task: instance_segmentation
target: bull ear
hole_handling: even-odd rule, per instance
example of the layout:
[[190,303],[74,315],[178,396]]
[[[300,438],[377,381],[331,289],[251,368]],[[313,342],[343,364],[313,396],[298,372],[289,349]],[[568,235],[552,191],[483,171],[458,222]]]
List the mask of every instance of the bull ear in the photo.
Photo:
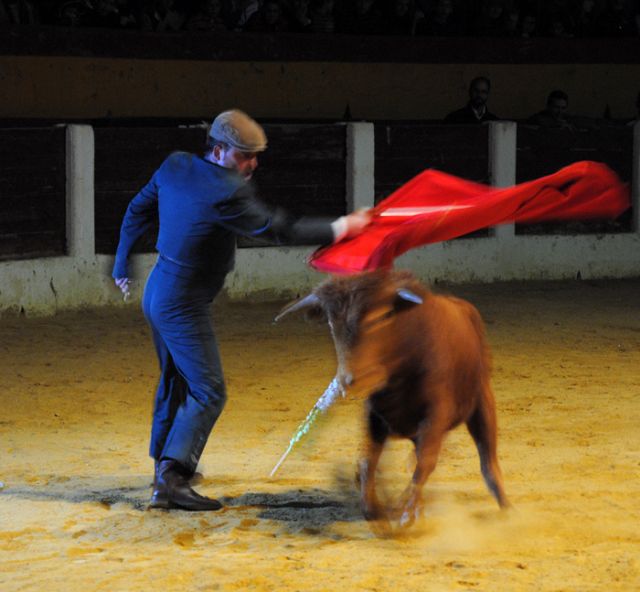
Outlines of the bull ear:
[[315,293],[311,293],[306,296],[291,303],[285,306],[274,319],[274,323],[278,322],[283,317],[291,312],[295,312],[301,309],[311,307],[321,307],[321,301]]
[[396,297],[394,303],[394,310],[398,312],[423,303],[423,298],[411,291],[405,288],[400,288],[396,290]]

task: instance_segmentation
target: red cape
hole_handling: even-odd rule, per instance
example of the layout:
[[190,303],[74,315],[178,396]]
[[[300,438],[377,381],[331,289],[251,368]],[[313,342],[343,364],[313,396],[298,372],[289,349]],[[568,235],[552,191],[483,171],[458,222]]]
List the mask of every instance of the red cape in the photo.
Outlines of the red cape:
[[347,274],[391,266],[395,258],[412,248],[461,236],[482,228],[512,222],[531,223],[535,222],[597,218],[615,218],[630,207],[629,188],[604,164],[588,161],[582,161],[570,165],[551,175],[507,188],[497,188],[473,182],[434,170],[426,170],[401,187],[372,209],[372,221],[360,235],[317,250],[310,258],[309,264],[319,271]]

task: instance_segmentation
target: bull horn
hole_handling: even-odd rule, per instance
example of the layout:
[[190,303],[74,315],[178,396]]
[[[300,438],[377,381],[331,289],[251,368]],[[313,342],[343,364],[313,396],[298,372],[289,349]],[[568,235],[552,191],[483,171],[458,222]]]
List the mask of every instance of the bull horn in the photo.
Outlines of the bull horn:
[[415,304],[422,304],[424,299],[410,290],[403,288],[397,290],[398,297],[407,302]]
[[277,322],[288,313],[295,312],[301,309],[313,306],[317,306],[321,305],[320,299],[318,297],[315,293],[311,293],[306,296],[285,306],[275,318],[273,322],[275,323]]

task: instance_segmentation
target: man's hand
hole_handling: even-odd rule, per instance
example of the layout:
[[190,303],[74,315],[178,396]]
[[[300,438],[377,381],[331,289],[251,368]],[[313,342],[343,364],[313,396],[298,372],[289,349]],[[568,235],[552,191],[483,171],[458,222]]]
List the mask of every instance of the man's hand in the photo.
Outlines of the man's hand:
[[345,238],[351,238],[360,234],[371,221],[372,217],[370,210],[363,209],[341,217],[332,223],[335,237],[334,241],[336,242]]
[[122,291],[125,302],[130,296],[130,282],[129,278],[125,277],[123,278],[117,278],[114,280],[117,287]]

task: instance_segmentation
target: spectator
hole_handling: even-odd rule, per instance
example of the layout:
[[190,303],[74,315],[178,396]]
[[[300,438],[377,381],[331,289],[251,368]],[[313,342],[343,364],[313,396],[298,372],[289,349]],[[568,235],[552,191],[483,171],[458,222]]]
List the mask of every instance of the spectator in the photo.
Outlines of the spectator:
[[310,31],[312,22],[310,4],[310,0],[290,0],[285,10],[290,29],[293,32],[301,33]]
[[10,22],[9,15],[2,0],[0,0],[0,25],[4,24],[8,24]]
[[522,18],[521,27],[521,32],[520,34],[523,39],[527,39],[538,36],[537,19],[536,15],[529,13],[525,13]]
[[510,9],[505,14],[503,35],[510,38],[517,38],[520,34],[519,25],[520,27],[520,12],[516,9]]
[[526,123],[544,128],[551,128],[575,130],[575,127],[567,115],[569,101],[568,96],[563,90],[554,90],[548,95],[545,109],[533,115],[527,119]]
[[599,14],[596,8],[596,4],[595,0],[582,0],[576,13],[575,18],[575,33],[577,37],[591,37],[596,36],[599,26]]
[[115,0],[95,0],[91,7],[85,15],[82,22],[82,26],[92,27],[116,29],[120,27],[120,15]]
[[416,23],[416,8],[413,0],[388,0],[385,33],[391,35],[409,36],[414,35]]
[[138,2],[133,2],[129,0],[116,0],[117,7],[120,18],[120,27],[124,29],[140,29],[139,17],[137,7]]
[[245,28],[251,17],[261,8],[262,0],[236,0],[233,4],[234,6],[232,10],[233,28],[237,30],[241,30]]
[[6,9],[10,22],[14,24],[29,25],[39,23],[38,15],[34,3],[28,0],[7,0]]
[[143,16],[142,27],[143,30],[160,32],[176,32],[182,29],[186,19],[185,11],[180,7],[178,2],[174,0],[157,0],[154,2],[148,2]]
[[445,123],[460,124],[478,124],[499,119],[496,115],[490,112],[487,107],[487,103],[489,96],[491,83],[487,77],[480,76],[473,79],[469,86],[469,100],[466,106],[450,113],[444,119]]
[[437,0],[434,8],[432,12],[427,12],[424,18],[419,20],[416,25],[416,35],[442,37],[454,36],[460,34],[461,30],[460,23],[455,13],[452,0]]
[[559,14],[554,14],[549,17],[547,36],[558,38],[570,38],[574,37],[570,22],[568,21]]
[[288,30],[288,24],[284,16],[282,8],[278,0],[265,0],[261,8],[252,15],[245,27],[245,31],[251,32],[272,33],[280,33]]
[[613,38],[628,37],[635,36],[637,33],[635,23],[630,11],[626,4],[625,0],[608,0],[607,7],[599,19],[600,23],[599,32],[601,36]]
[[565,37],[573,35],[574,25],[573,13],[569,5],[569,0],[552,0],[543,4],[543,12],[542,16],[543,24],[543,29],[546,36],[555,37]]
[[311,7],[311,19],[310,30],[315,33],[320,33],[329,34],[334,32],[336,25],[334,15],[334,8],[335,4],[334,0],[313,0]]
[[377,6],[375,0],[355,0],[355,5],[348,5],[343,2],[343,23],[342,27],[345,33],[360,35],[378,35],[383,33],[384,29],[384,19],[382,13]]
[[483,4],[480,16],[476,20],[473,26],[473,32],[476,36],[485,37],[501,37],[505,35],[505,13],[503,0],[490,0]]
[[56,24],[66,27],[81,27],[84,23],[84,19],[89,10],[89,8],[84,0],[69,0],[61,4],[59,9]]
[[201,0],[198,10],[186,21],[185,29],[189,31],[222,31],[227,30],[226,24],[222,16],[222,4],[221,0]]

